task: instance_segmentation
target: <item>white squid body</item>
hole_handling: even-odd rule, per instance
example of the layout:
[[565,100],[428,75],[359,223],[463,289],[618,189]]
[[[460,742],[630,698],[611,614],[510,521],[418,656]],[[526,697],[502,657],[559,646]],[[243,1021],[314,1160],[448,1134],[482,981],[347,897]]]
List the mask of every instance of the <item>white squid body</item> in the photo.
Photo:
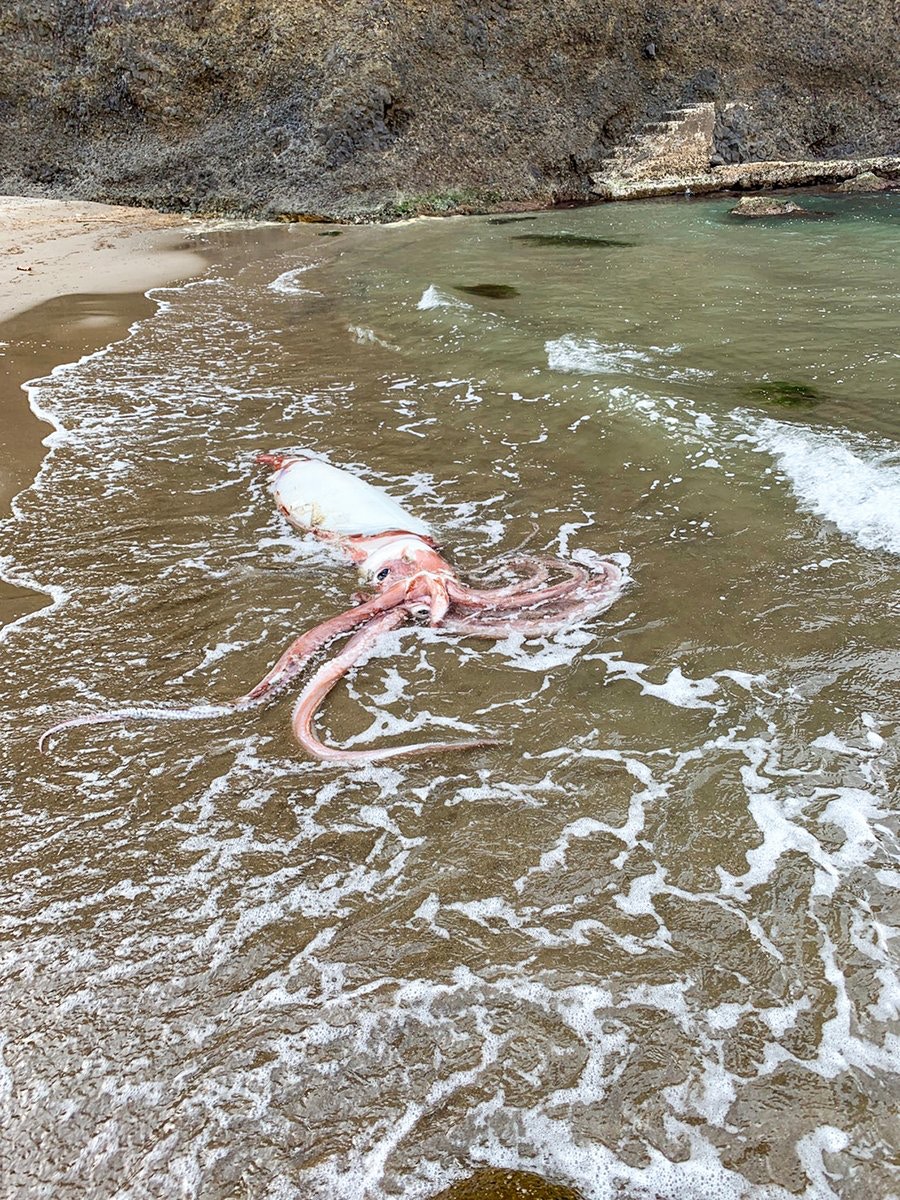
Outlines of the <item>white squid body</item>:
[[375,536],[392,530],[427,538],[431,536],[431,529],[425,522],[407,512],[400,504],[384,491],[350,473],[320,460],[308,458],[292,458],[285,461],[272,480],[271,487],[278,508],[296,528],[309,532],[335,535],[337,539],[354,536]]

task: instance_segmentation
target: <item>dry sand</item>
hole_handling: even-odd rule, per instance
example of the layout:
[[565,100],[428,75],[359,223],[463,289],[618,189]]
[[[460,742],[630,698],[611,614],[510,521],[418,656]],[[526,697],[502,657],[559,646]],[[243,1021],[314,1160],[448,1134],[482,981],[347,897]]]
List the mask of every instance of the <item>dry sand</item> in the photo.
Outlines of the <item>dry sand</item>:
[[[207,261],[185,243],[186,219],[168,214],[82,202],[0,197],[0,520],[8,513],[11,498],[33,479],[45,451],[41,443],[49,430],[31,414],[22,384],[123,336],[131,322],[153,312],[153,303],[142,294],[151,287],[177,282],[202,273]],[[0,581],[0,626],[47,600]]]
[[203,259],[181,246],[181,232],[187,224],[185,218],[146,210],[82,202],[9,197],[0,197],[0,322],[52,297],[83,292],[125,293],[139,291],[197,273],[203,266]]

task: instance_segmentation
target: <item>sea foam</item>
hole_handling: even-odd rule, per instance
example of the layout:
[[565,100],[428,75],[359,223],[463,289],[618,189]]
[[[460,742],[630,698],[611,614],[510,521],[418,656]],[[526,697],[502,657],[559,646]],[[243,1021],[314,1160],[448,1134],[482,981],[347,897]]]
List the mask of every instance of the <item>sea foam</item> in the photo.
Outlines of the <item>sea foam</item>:
[[472,307],[462,300],[449,296],[432,283],[423,293],[417,304],[417,310],[428,310],[443,307],[466,309]]
[[627,372],[634,369],[635,364],[646,364],[652,361],[651,354],[620,344],[603,344],[594,339],[567,335],[554,340],[548,340],[545,344],[549,369],[558,371],[595,374]]
[[322,294],[308,288],[302,287],[298,281],[299,276],[315,268],[318,264],[312,263],[298,266],[284,272],[267,285],[268,290],[287,295],[318,295]]
[[849,433],[833,434],[767,419],[759,423],[754,436],[759,446],[773,455],[804,510],[811,511],[831,522],[843,533],[865,549],[886,551],[900,556],[900,451],[867,447],[862,438],[854,439]]

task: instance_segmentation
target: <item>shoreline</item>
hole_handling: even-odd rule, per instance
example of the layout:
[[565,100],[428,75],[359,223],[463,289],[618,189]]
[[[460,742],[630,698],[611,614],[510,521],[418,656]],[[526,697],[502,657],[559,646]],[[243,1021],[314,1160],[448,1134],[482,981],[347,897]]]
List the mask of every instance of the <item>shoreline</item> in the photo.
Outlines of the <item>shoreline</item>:
[[183,233],[190,220],[186,215],[161,213],[149,208],[130,208],[77,200],[43,199],[2,195],[0,199],[0,326],[35,305],[61,296],[86,292],[116,294],[144,291],[195,273],[205,265],[203,258],[183,244]]
[[[0,520],[8,517],[13,498],[33,481],[46,454],[45,440],[51,431],[31,410],[24,384],[49,373],[55,366],[80,359],[125,335],[132,322],[153,312],[154,304],[144,293],[154,287],[180,282],[205,270],[206,259],[183,241],[188,218],[76,201],[58,201],[4,196],[0,198],[0,360]],[[0,627],[45,605],[46,596],[0,579]]]
[[[219,206],[214,197],[182,208],[129,207],[73,199],[49,200],[27,197],[12,198],[20,205],[51,205],[67,211],[66,220],[74,225],[82,214],[85,235],[89,237],[90,221],[85,210],[100,210],[114,224],[125,227],[117,236],[140,230],[178,229],[194,222],[246,221],[256,223],[355,226],[402,224],[414,219],[465,216],[509,217],[638,200],[755,195],[791,191],[823,190],[836,193],[900,189],[900,153],[832,159],[756,160],[718,164],[714,152],[712,104],[700,104],[680,110],[668,120],[649,125],[621,144],[612,156],[586,175],[583,189],[543,191],[523,198],[507,198],[488,186],[448,185],[423,193],[373,193],[357,196],[356,203],[320,209],[257,207],[250,210]],[[4,230],[4,201],[11,199],[0,195],[0,246]],[[0,290],[0,323],[4,319],[2,294]]]

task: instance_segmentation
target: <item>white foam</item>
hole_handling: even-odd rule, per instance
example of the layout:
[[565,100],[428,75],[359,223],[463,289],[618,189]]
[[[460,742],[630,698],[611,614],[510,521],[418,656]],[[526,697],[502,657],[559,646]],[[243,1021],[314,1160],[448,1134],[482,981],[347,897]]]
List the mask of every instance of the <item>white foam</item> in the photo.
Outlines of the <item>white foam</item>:
[[237,231],[245,231],[254,232],[261,228],[283,228],[282,222],[255,218],[223,218],[191,218],[186,227],[185,231],[188,236],[196,236],[214,233]]
[[[138,321],[130,325],[124,338],[110,343],[73,361],[54,366],[48,375],[28,381],[21,386],[26,393],[29,408],[37,420],[51,426],[52,432],[42,439],[42,444],[48,448],[33,481],[11,501],[12,521],[24,520],[18,498],[31,490],[40,491],[56,450],[71,440],[74,435],[63,423],[59,415],[42,401],[43,384],[51,384],[108,355],[118,346],[131,338],[142,324]],[[50,611],[61,608],[70,598],[70,591],[59,585],[37,579],[9,556],[0,557],[0,578],[14,586],[32,590],[50,597],[50,604],[24,614],[0,628],[0,643],[30,622],[44,619]],[[167,289],[150,289],[145,294],[157,304],[157,315],[169,303],[159,299],[157,293]],[[219,280],[197,280],[181,286],[185,288]]]
[[549,368],[556,371],[595,374],[618,373],[632,370],[635,364],[646,364],[652,361],[652,355],[622,344],[604,344],[590,338],[581,338],[571,335],[566,335],[557,339],[546,341],[545,346]]
[[818,1200],[839,1200],[839,1194],[830,1186],[829,1179],[833,1179],[825,1164],[824,1155],[828,1153],[834,1154],[846,1149],[850,1139],[844,1131],[834,1126],[826,1125],[818,1128],[798,1140],[796,1147],[796,1153],[811,1182],[812,1195]]
[[416,307],[420,310],[429,310],[444,307],[462,309],[470,309],[470,305],[460,299],[449,296],[432,283],[423,293]]
[[626,661],[619,650],[610,653],[593,655],[589,658],[602,661],[606,666],[610,679],[624,678],[639,685],[641,694],[652,696],[678,708],[702,708],[715,709],[716,705],[706,698],[720,691],[715,677],[703,677],[695,680],[685,676],[680,666],[672,666],[663,682],[655,683],[645,678],[643,674],[649,669],[648,664]]
[[398,351],[399,347],[381,338],[371,328],[350,324],[347,329],[353,336],[357,343],[361,345],[372,344],[393,351]]
[[34,591],[49,596],[49,604],[26,613],[0,627],[0,644],[31,622],[45,619],[52,610],[61,608],[70,598],[71,592],[59,586],[39,581],[30,574],[25,572],[21,566],[7,555],[0,559],[0,578],[13,586]]
[[596,375],[641,374],[676,382],[694,382],[708,377],[711,373],[694,368],[676,367],[669,359],[681,352],[681,345],[662,346],[654,345],[642,350],[624,343],[603,343],[591,338],[567,335],[544,342],[549,369],[565,373]]
[[307,272],[316,268],[319,263],[311,263],[298,266],[282,273],[274,280],[267,285],[268,290],[287,295],[319,295],[322,294],[311,289],[302,287],[298,281],[299,277]]
[[176,683],[203,672],[210,666],[228,655],[245,649],[249,644],[245,639],[235,641],[221,641],[212,646],[206,647],[203,658],[196,666],[186,671],[181,675],[177,677],[172,681]]
[[886,551],[900,556],[900,448],[874,448],[864,440],[847,433],[829,433],[769,419],[759,422],[753,435],[758,445],[773,455],[799,501],[800,507],[832,522],[839,530],[865,549]]

